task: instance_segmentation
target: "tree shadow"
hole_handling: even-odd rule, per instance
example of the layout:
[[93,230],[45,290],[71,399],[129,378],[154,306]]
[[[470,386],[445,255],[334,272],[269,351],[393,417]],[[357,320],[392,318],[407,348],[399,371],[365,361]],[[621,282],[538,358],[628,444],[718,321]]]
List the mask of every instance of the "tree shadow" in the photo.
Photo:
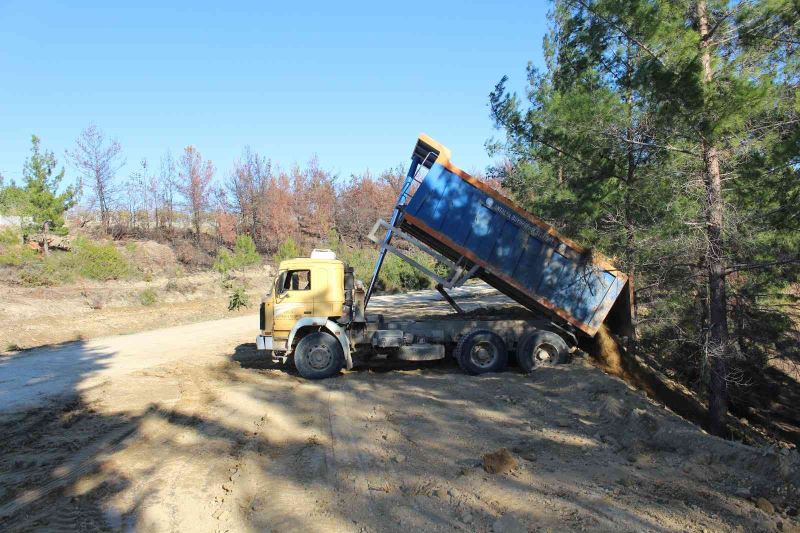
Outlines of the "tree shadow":
[[[30,531],[46,526],[58,530],[87,530],[108,528],[108,519],[96,501],[99,494],[106,495],[126,489],[131,482],[124,472],[111,472],[91,490],[80,492],[75,490],[78,479],[101,470],[100,455],[112,452],[122,446],[125,440],[136,432],[136,420],[123,415],[113,416],[101,415],[83,401],[80,392],[87,379],[108,366],[113,352],[91,348],[85,340],[25,351],[0,361],[0,433],[3,437],[0,441],[0,521],[6,531]],[[69,505],[51,505],[58,500]]]
[[798,375],[796,363],[789,361],[783,361],[789,368],[780,368],[769,365],[758,373],[753,373],[753,383],[748,386],[735,387],[735,393],[732,397],[730,409],[735,416],[745,419],[771,436],[777,436],[800,447],[800,413],[797,408],[800,403],[800,382],[793,374]]

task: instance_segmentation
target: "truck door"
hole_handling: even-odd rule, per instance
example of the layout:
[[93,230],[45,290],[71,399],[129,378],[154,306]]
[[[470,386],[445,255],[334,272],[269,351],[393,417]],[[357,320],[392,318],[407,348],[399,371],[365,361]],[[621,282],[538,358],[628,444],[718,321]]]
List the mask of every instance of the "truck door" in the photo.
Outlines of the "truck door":
[[278,290],[275,296],[274,322],[275,337],[287,337],[297,320],[306,316],[312,316],[314,308],[314,298],[312,288],[313,281],[311,273],[311,269],[298,269],[288,270],[281,274],[278,281]]

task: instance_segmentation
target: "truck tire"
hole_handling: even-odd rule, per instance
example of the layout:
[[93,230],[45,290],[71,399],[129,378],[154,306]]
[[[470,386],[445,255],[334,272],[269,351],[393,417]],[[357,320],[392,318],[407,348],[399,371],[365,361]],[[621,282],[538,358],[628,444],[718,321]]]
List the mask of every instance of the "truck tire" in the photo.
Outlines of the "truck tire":
[[299,341],[294,351],[294,364],[301,376],[308,379],[324,379],[337,374],[344,367],[344,354],[341,346],[336,338],[326,332],[319,331],[308,334]]
[[532,373],[536,367],[544,367],[567,363],[569,360],[569,349],[565,341],[557,334],[547,331],[536,331],[523,336],[518,345],[517,354],[517,360],[524,373]]
[[499,335],[489,330],[476,330],[460,338],[455,350],[455,356],[460,367],[469,374],[476,375],[491,372],[499,372],[506,367],[508,359],[508,351],[505,343]]

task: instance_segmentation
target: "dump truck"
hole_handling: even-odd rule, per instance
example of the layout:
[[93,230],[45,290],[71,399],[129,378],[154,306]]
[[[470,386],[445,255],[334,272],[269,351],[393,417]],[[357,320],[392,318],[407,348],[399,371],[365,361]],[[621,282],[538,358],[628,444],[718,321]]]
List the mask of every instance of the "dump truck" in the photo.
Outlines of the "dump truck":
[[[531,372],[541,366],[567,363],[581,338],[592,338],[603,324],[620,337],[632,335],[631,311],[632,287],[630,278],[603,256],[568,239],[482,181],[468,174],[450,162],[451,151],[424,133],[417,138],[410,165],[390,220],[377,220],[368,238],[379,246],[378,257],[368,284],[354,278],[354,271],[327,249],[316,249],[307,257],[281,261],[274,283],[260,307],[260,333],[256,339],[257,349],[270,352],[274,362],[286,363],[291,359],[301,376],[314,380],[329,377],[366,359],[379,356],[408,361],[430,361],[452,356],[466,373],[475,374],[502,371],[512,353],[522,371]],[[431,278],[442,297],[455,311],[449,316],[413,319],[367,314],[368,303],[378,284],[380,272],[387,254],[394,254]],[[481,279],[528,310],[520,316],[465,313],[449,291],[474,278]],[[443,268],[430,269],[416,260],[411,248],[429,255]]]

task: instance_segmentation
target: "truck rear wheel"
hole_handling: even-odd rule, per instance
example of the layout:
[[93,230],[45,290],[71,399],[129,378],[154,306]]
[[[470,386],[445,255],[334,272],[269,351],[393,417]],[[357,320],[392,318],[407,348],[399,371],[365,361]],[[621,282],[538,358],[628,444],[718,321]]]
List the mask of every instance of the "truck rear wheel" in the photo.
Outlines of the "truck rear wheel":
[[524,335],[518,346],[517,353],[517,359],[520,366],[525,373],[532,373],[536,367],[551,366],[557,364],[567,363],[569,359],[569,349],[565,341],[557,334],[547,331],[538,331]]
[[308,379],[322,379],[330,377],[338,373],[344,367],[344,355],[341,345],[333,336],[325,332],[320,331],[308,334],[299,341],[294,351],[294,364],[301,376]]
[[487,330],[476,330],[466,335],[459,340],[455,350],[455,356],[460,367],[466,372],[473,375],[501,371],[507,366],[508,354],[506,345],[502,338],[494,332]]

